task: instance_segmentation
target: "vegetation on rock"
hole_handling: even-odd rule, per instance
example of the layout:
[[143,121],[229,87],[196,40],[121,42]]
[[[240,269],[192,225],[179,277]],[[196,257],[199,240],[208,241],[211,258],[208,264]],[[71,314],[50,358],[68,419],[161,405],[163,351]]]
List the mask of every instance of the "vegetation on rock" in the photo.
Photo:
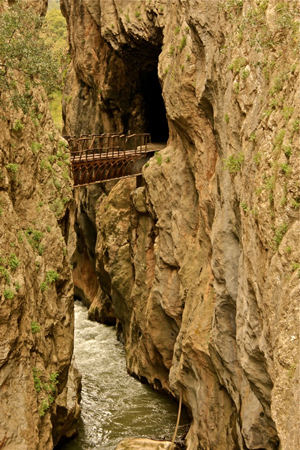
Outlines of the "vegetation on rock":
[[45,43],[42,33],[46,33],[45,20],[39,16],[30,8],[25,8],[24,2],[19,1],[7,9],[5,9],[3,0],[0,4],[0,27],[1,31],[0,38],[0,106],[4,111],[11,105],[15,108],[27,113],[31,110],[33,99],[32,89],[42,85],[48,95],[56,90],[59,80],[59,71],[58,60],[52,52],[49,45]]

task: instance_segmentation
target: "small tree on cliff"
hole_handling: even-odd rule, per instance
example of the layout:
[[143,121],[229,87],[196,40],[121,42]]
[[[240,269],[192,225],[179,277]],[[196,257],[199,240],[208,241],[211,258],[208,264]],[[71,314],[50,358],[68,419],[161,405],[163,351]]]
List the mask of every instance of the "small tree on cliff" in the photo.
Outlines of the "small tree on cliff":
[[5,111],[10,106],[23,109],[24,114],[28,112],[30,108],[32,100],[32,88],[42,86],[48,95],[57,88],[59,81],[59,64],[57,58],[54,57],[49,47],[47,47],[42,36],[45,34],[45,19],[36,15],[32,9],[26,7],[26,2],[18,1],[10,7],[4,4],[4,0],[0,0],[0,108]]

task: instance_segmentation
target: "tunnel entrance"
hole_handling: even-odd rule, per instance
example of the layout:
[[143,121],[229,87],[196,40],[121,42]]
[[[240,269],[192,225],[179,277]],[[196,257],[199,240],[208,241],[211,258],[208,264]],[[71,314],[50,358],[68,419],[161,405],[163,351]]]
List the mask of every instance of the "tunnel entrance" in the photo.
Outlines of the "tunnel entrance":
[[158,78],[157,67],[154,69],[142,72],[140,79],[140,84],[141,94],[144,100],[144,110],[146,131],[150,133],[151,135],[152,142],[167,142],[169,135],[169,131],[164,102],[162,95],[162,89]]

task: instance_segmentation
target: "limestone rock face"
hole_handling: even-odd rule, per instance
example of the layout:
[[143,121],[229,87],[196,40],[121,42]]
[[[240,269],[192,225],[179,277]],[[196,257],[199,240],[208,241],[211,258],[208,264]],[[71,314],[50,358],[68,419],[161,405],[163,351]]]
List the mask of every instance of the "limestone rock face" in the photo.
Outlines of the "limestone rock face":
[[[80,376],[72,363],[74,324],[72,275],[66,249],[66,242],[69,232],[67,220],[73,201],[70,165],[67,143],[55,129],[49,110],[45,93],[40,89],[34,88],[26,93],[32,97],[32,110],[27,115],[8,107],[0,112],[0,283],[0,446],[4,450],[51,450],[61,439],[76,434],[76,420],[79,415]],[[31,6],[39,3],[37,12],[44,15],[46,2],[27,2]]]
[[[35,98],[39,105],[39,121],[33,121],[27,116],[11,114],[7,121],[1,120],[0,155],[0,302],[0,331],[1,335],[0,346],[0,441],[3,449],[52,449],[62,436],[74,434],[73,421],[79,416],[78,396],[80,379],[71,374],[76,370],[71,367],[74,326],[72,277],[65,243],[68,233],[66,219],[72,200],[72,188],[66,143],[54,128],[50,113],[41,93],[35,93]],[[62,433],[57,431],[58,423],[65,428]]]
[[[192,424],[187,437],[187,449],[194,450],[198,448],[220,450],[240,449],[291,450],[299,447],[299,213],[300,202],[299,181],[299,65],[295,48],[299,38],[297,21],[299,13],[297,2],[279,2],[189,0],[179,1],[79,0],[62,0],[62,9],[68,21],[72,62],[66,84],[65,131],[69,134],[118,131],[149,131],[157,139],[168,140],[166,147],[155,156],[143,170],[144,186],[137,189],[134,181],[122,180],[99,198],[96,208],[95,268],[103,293],[112,301],[118,322],[118,331],[125,343],[128,371],[142,380],[179,396],[180,390],[192,417]],[[168,122],[168,134],[161,123],[155,76],[159,79]]]

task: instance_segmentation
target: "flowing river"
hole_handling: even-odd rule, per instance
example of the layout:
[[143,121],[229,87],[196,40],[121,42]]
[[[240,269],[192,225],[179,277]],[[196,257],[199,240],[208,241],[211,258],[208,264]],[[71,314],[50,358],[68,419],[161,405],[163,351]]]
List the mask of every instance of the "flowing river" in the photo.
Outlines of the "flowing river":
[[[115,328],[89,321],[87,317],[87,310],[80,302],[75,301],[75,356],[77,365],[82,375],[82,409],[79,433],[78,437],[63,446],[63,450],[114,450],[118,442],[125,437],[150,437],[171,439],[174,431],[177,416],[178,406],[177,402],[158,393],[148,386],[142,384],[127,374],[123,345],[117,341]],[[188,423],[187,413],[183,413],[181,423]]]

